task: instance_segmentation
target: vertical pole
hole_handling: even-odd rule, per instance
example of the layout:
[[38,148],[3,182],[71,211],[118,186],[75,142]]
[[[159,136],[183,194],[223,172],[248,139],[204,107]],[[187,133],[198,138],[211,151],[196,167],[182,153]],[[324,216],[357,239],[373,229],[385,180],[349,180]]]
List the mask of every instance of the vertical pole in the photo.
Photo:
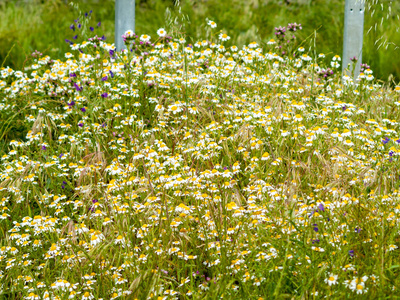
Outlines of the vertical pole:
[[121,36],[128,30],[135,31],[135,0],[116,0],[115,7],[115,43],[117,51],[119,51],[126,48],[126,47]]
[[[344,37],[343,47],[342,66],[342,71],[343,75],[350,75],[354,72],[354,79],[356,79],[360,72],[360,65],[362,62],[363,29],[364,25],[364,20],[365,0],[346,0],[345,5]],[[355,57],[357,61],[354,69],[354,63],[350,60]],[[344,70],[349,67],[349,71]]]

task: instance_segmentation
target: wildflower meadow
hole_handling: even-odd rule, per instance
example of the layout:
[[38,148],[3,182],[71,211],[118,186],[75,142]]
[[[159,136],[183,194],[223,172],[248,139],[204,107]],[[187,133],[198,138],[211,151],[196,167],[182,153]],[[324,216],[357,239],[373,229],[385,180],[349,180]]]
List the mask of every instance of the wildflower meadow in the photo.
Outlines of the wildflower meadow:
[[85,38],[69,41],[70,50],[61,61],[34,51],[28,72],[4,67],[0,69],[0,137],[21,117],[28,130],[23,138],[10,141],[0,165],[0,299],[284,299],[397,299],[400,283],[399,231],[400,209],[400,86],[393,88],[376,80],[368,64],[362,64],[362,73],[342,76],[340,55],[309,52],[295,36],[303,27],[295,23],[277,27],[268,40],[256,41],[239,48],[230,44],[229,32],[221,32],[215,22],[207,20],[208,35],[194,42],[174,27],[144,34],[128,31],[122,36],[128,49],[119,51],[95,31],[100,24],[74,22],[70,30],[83,30]]

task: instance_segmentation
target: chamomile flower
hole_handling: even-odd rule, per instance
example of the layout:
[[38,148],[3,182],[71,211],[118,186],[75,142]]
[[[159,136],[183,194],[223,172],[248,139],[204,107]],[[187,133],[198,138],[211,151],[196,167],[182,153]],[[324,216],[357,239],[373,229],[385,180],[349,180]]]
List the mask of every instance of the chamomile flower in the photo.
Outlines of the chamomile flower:
[[209,20],[207,24],[212,28],[216,28],[217,26],[217,24],[213,21]]
[[330,273],[328,277],[326,278],[325,278],[324,282],[328,284],[329,286],[338,284],[338,275],[337,275]]
[[140,41],[145,42],[149,42],[151,38],[149,35],[143,34],[145,35],[141,35],[140,37]]
[[159,30],[158,28],[157,35],[160,37],[164,37],[168,34],[167,33],[164,28],[160,28]]
[[230,38],[227,34],[223,33],[220,33],[219,35],[219,39],[222,41],[226,41],[230,39]]

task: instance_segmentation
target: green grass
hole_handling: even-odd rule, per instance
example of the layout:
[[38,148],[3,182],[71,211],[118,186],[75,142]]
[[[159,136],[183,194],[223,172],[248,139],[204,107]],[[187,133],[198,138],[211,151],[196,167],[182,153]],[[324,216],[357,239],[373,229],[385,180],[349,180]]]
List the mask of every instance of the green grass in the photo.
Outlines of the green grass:
[[[399,252],[400,208],[399,180],[400,158],[400,86],[379,83],[373,70],[365,70],[365,76],[355,83],[349,78],[343,78],[334,53],[327,51],[325,57],[318,56],[320,44],[305,29],[296,31],[297,39],[275,37],[275,43],[269,40],[275,30],[257,32],[240,22],[229,22],[228,15],[221,14],[215,29],[200,21],[213,10],[197,2],[197,26],[185,24],[184,14],[190,6],[182,7],[183,13],[159,23],[169,35],[157,38],[156,29],[148,33],[155,45],[144,43],[149,37],[139,35],[128,40],[135,50],[114,54],[111,45],[98,41],[82,43],[109,30],[106,19],[92,34],[88,27],[97,23],[97,17],[80,17],[84,28],[77,31],[79,44],[59,56],[38,55],[26,62],[27,73],[7,68],[0,68],[0,138],[4,152],[0,156],[0,297],[8,299],[202,299],[323,299],[397,299],[400,282]],[[207,2],[217,8],[253,16],[239,2],[225,7],[219,2]],[[248,39],[257,42],[235,48],[230,45]],[[164,7],[161,2],[145,2],[142,7]],[[244,32],[236,37],[228,30],[228,26]],[[55,8],[64,4],[51,2]]]
[[[189,1],[185,0],[180,5],[183,14],[188,16],[190,23],[186,24],[184,30],[188,36],[198,39],[205,34],[204,23],[206,18],[213,19],[219,24],[219,28],[231,32],[233,44],[240,46],[255,40],[262,41],[271,38],[275,27],[292,22],[302,23],[304,30],[298,38],[303,39],[312,36],[317,32],[316,52],[342,54],[344,7],[344,0],[291,1],[288,2],[275,0],[266,1],[256,0],[249,1],[229,0]],[[73,34],[69,27],[79,14],[65,3],[69,1],[54,0],[44,1],[33,0],[25,2],[4,1],[0,3],[0,62],[3,62],[11,46],[16,44],[3,65],[21,69],[27,56],[36,49],[59,59],[69,49],[63,39],[72,38]],[[394,45],[385,46],[390,42],[400,46],[400,37],[398,33],[400,4],[397,2],[379,1],[366,11],[363,56],[363,61],[370,64],[378,79],[387,80],[391,73],[397,83],[400,78],[400,54]],[[152,33],[165,24],[165,14],[168,7],[175,17],[177,10],[173,1],[150,0],[146,1],[136,1],[136,33]],[[101,1],[79,1],[82,12],[93,10],[93,20],[102,21],[102,29],[109,41],[114,41],[114,1],[105,0]],[[305,44],[307,49],[311,46],[308,39]],[[392,9],[389,14],[389,3]],[[371,32],[367,33],[372,26]]]

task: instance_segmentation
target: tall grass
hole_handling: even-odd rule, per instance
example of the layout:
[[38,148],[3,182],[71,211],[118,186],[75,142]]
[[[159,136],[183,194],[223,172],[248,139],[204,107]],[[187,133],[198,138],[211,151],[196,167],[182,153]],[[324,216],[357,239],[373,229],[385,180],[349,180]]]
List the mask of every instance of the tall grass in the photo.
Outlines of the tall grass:
[[[267,19],[257,21],[255,11],[266,13],[267,6],[254,2],[231,2],[229,8],[223,2],[187,2],[167,17],[166,30],[125,34],[131,51],[117,52],[99,36],[113,31],[107,20],[91,31],[88,28],[98,16],[89,14],[63,29],[68,39],[78,33],[77,41],[59,61],[36,52],[23,66],[31,68],[25,73],[9,68],[0,69],[0,138],[20,127],[22,137],[9,142],[7,153],[0,154],[0,298],[38,300],[40,299],[395,299],[400,284],[400,196],[398,191],[400,159],[400,85],[393,89],[374,81],[373,71],[368,68],[355,84],[350,77],[341,77],[340,60],[332,53],[318,54],[320,33],[301,32],[298,24],[288,24],[286,33],[266,42],[273,32],[261,31],[259,24],[276,21]],[[212,10],[222,10],[219,27],[209,20],[209,28],[199,21],[210,16]],[[143,2],[143,12],[152,13],[151,5],[164,12],[169,7],[164,2]],[[229,21],[230,14],[245,14],[255,27],[247,27],[243,20]],[[46,12],[45,6],[31,6],[39,19]],[[248,40],[257,41],[239,48],[230,45]],[[321,16],[309,14],[315,23],[324,22]],[[272,16],[282,4],[270,5]],[[243,32],[229,40],[230,30]],[[83,29],[72,31],[69,26],[83,24]],[[63,2],[53,2],[54,10],[64,6]],[[166,16],[155,17],[152,26]],[[300,34],[300,39],[292,39],[290,34]],[[294,16],[297,6],[290,4]],[[21,6],[12,6],[15,14]]]
[[[308,52],[286,36],[281,35],[261,47],[256,42],[240,48],[230,47],[228,37],[211,28],[200,27],[196,30],[210,32],[190,47],[181,33],[194,27],[173,22],[157,34],[136,36],[127,32],[130,51],[115,53],[112,46],[95,37],[78,45],[57,62],[37,54],[27,74],[7,68],[0,70],[0,119],[15,124],[15,114],[29,130],[24,139],[11,141],[9,151],[0,158],[0,297],[17,300],[62,299],[270,299],[366,299],[395,298],[400,282],[399,258],[400,200],[398,185],[400,161],[399,86],[393,89],[379,85],[368,69],[355,85],[350,78],[343,79],[337,57],[319,56],[315,50]],[[234,2],[231,9],[239,12],[243,5]]]
[[[316,29],[317,52],[342,54],[344,0],[293,0],[289,1],[269,0],[253,0],[249,1],[237,0],[184,0],[178,5],[183,14],[190,18],[184,29],[187,35],[197,39],[204,35],[205,31],[203,24],[206,18],[214,19],[221,28],[232,33],[231,43],[240,46],[255,40],[267,40],[272,37],[274,27],[291,22],[301,23],[304,29],[299,38],[304,39],[312,35]],[[30,1],[5,1],[0,3],[0,62],[15,68],[22,68],[25,60],[33,50],[38,50],[59,59],[68,49],[68,45],[64,42],[64,38],[72,38],[73,34],[68,28],[77,16],[76,12],[66,3],[69,1],[53,0],[44,1],[32,0]],[[395,45],[400,45],[399,24],[398,16],[400,9],[400,3],[389,1],[368,2],[365,20],[364,49],[363,60],[371,66],[377,78],[386,80],[392,73],[396,82],[400,79],[400,55]],[[166,9],[170,9],[175,16],[179,8],[173,5],[180,1],[164,0],[136,0],[136,32],[154,32],[165,24]],[[86,0],[88,1],[76,1],[83,11],[93,10],[93,18],[102,22],[102,29],[110,42],[114,40],[114,1]],[[9,56],[5,59],[8,51],[15,44]],[[306,47],[311,45],[306,42]]]

